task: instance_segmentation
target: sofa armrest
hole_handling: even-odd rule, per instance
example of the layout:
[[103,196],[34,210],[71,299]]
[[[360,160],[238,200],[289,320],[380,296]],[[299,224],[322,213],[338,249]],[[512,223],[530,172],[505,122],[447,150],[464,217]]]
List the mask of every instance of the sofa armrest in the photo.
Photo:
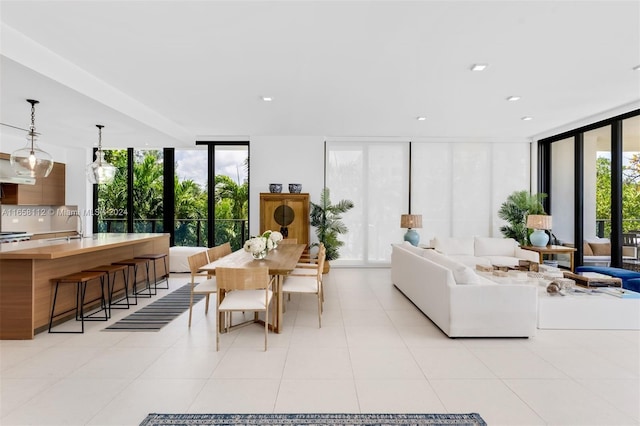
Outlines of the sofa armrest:
[[515,257],[516,257],[520,259],[526,260],[538,263],[540,258],[538,253],[530,250],[526,250],[521,248],[522,247],[516,247],[515,250]]

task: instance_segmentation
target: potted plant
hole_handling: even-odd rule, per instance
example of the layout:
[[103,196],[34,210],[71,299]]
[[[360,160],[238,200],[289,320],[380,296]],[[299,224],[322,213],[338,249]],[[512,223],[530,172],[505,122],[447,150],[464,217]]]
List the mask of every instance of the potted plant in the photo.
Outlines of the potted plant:
[[508,222],[508,225],[504,225],[499,228],[505,238],[513,238],[522,246],[527,245],[529,234],[526,224],[527,216],[531,214],[545,214],[544,208],[541,201],[548,195],[543,193],[531,194],[524,189],[523,191],[516,191],[507,197],[506,201],[502,204],[498,212],[498,216],[502,219]]
[[343,241],[339,240],[338,236],[347,232],[348,230],[346,226],[342,221],[342,214],[354,207],[354,203],[350,200],[342,200],[335,204],[332,204],[330,198],[330,192],[328,188],[324,188],[321,193],[320,199],[320,203],[310,202],[310,224],[316,228],[316,233],[319,243],[315,243],[311,245],[313,247],[323,243],[326,250],[326,259],[323,273],[329,272],[329,261],[339,258],[339,248],[344,245]]

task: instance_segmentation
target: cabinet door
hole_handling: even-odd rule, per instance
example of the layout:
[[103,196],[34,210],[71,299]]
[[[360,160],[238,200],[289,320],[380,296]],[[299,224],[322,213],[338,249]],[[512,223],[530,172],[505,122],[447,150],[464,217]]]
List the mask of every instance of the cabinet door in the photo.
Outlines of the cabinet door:
[[65,205],[65,181],[66,169],[65,164],[59,163],[54,163],[54,166],[50,174],[47,178],[42,179],[42,205]]
[[267,230],[279,231],[288,238],[296,238],[299,244],[309,245],[309,199],[308,194],[266,194],[261,194],[261,210],[260,231],[261,233]]

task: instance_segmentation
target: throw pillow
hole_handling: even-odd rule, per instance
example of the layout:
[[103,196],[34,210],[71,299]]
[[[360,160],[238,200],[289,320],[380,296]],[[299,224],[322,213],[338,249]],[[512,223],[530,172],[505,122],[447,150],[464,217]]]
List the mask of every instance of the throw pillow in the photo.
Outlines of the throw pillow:
[[586,256],[592,256],[594,255],[590,245],[588,242],[584,242],[583,245],[583,255]]
[[479,284],[479,276],[469,267],[453,260],[446,256],[433,250],[425,250],[422,256],[446,268],[451,270],[456,284]]
[[610,256],[611,254],[611,248],[610,243],[601,244],[593,243],[589,243],[590,246],[594,256]]
[[446,238],[439,238],[435,237],[432,241],[434,248],[441,253],[449,254],[453,254],[474,255],[474,238],[458,238],[454,237]]
[[475,247],[475,256],[508,256],[513,257],[517,243],[514,239],[510,238],[484,237],[476,237],[474,245]]

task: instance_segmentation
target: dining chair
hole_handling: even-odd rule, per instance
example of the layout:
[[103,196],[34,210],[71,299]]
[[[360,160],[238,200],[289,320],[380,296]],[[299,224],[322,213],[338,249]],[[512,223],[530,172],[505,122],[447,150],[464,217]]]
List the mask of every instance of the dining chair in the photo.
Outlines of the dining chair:
[[231,244],[228,242],[212,247],[207,250],[207,254],[209,261],[209,263],[214,261],[222,257],[232,253]]
[[285,277],[282,287],[283,294],[287,294],[289,298],[292,293],[309,294],[316,294],[318,305],[318,320],[319,328],[321,328],[321,316],[323,309],[323,304],[324,300],[322,280],[323,276],[322,272],[326,256],[326,251],[322,243],[320,246],[316,263],[300,264],[290,273]]
[[[269,306],[273,296],[272,284],[276,278],[269,276],[269,267],[245,268],[217,267],[216,276],[219,292],[216,305],[216,317],[219,322],[221,313],[230,315],[237,311],[254,311],[256,314],[265,311],[264,328],[264,350],[267,351],[267,341],[269,322]],[[219,340],[220,328],[219,324],[216,328],[216,350],[219,351]],[[229,333],[229,322],[225,321],[225,329]]]
[[[188,257],[188,261],[191,275],[190,286],[191,284],[189,311],[189,315],[188,326],[191,327],[194,294],[203,294],[206,296],[205,305],[205,314],[208,313],[210,295],[217,292],[218,289],[215,277],[210,277],[207,272],[201,272],[200,268],[210,262],[206,251],[202,251]],[[200,282],[196,282],[197,278],[201,278]]]

